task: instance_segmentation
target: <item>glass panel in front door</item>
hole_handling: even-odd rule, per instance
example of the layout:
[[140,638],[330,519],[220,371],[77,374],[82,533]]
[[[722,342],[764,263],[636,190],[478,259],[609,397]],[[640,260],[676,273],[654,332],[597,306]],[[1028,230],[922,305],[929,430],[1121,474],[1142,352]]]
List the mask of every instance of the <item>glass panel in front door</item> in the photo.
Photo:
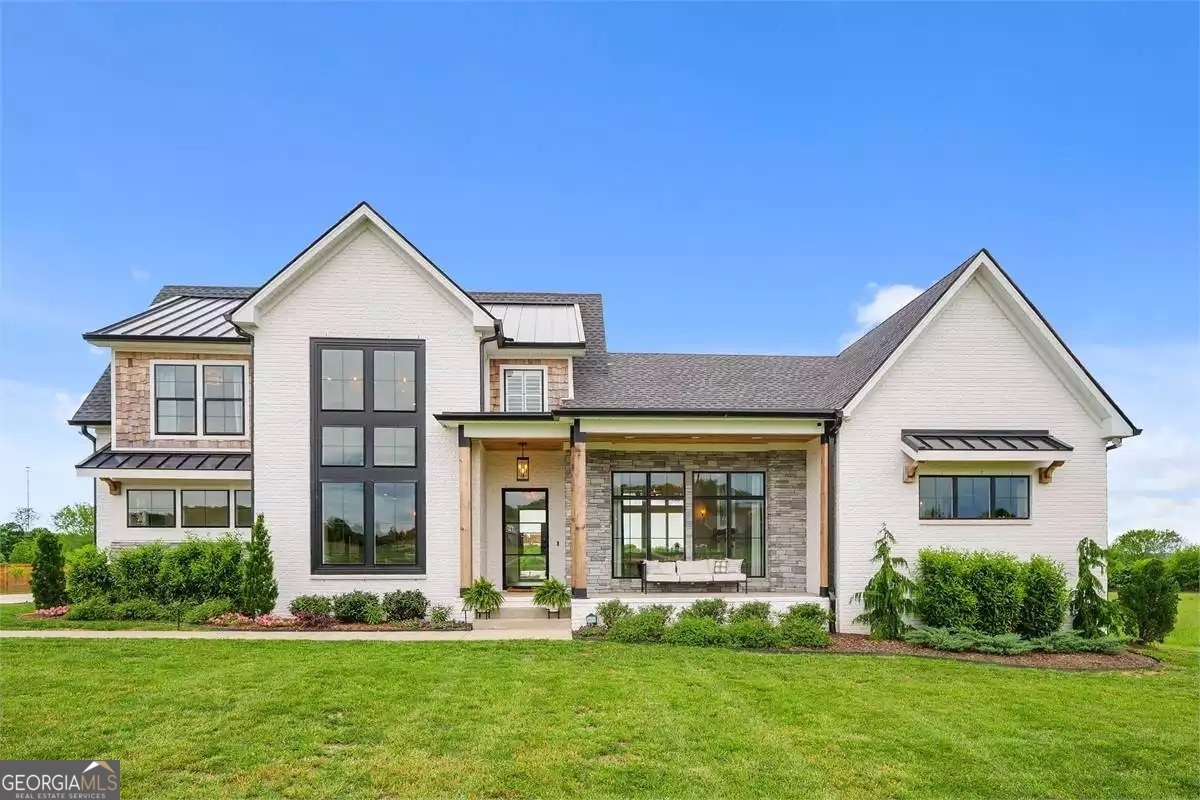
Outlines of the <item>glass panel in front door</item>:
[[504,515],[504,586],[536,586],[548,577],[548,492],[544,490],[525,490],[505,489],[503,493]]

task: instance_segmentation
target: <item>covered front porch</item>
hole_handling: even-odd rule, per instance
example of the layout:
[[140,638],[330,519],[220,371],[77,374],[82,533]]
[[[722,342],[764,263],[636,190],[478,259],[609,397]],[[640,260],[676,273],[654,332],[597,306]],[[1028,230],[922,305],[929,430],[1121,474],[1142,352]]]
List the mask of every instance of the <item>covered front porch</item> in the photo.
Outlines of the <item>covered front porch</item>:
[[[660,419],[492,413],[438,416],[444,426],[457,428],[460,445],[460,583],[464,587],[481,575],[517,598],[550,576],[566,582],[575,597],[571,616],[584,620],[597,601],[617,596],[635,603],[667,602],[681,607],[721,589],[730,601],[762,599],[785,608],[798,602],[825,602],[829,559],[827,526],[828,454],[822,440],[827,421],[808,418],[686,418]],[[644,560],[675,562],[726,560],[747,575],[738,587],[683,580],[678,586],[654,585],[643,595],[639,567]]]

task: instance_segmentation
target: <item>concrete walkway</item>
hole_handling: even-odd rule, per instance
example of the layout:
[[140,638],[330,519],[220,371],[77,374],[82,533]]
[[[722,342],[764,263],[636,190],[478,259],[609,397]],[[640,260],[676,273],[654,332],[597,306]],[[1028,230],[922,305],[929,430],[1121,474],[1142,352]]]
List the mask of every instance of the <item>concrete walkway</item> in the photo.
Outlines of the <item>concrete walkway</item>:
[[14,604],[29,603],[33,602],[33,598],[32,594],[0,594],[0,604]]
[[543,640],[571,640],[570,627],[525,628],[460,631],[314,631],[164,630],[80,630],[58,629],[28,630],[0,630],[0,638],[127,639],[227,639],[250,640],[365,641],[411,642],[450,641]]

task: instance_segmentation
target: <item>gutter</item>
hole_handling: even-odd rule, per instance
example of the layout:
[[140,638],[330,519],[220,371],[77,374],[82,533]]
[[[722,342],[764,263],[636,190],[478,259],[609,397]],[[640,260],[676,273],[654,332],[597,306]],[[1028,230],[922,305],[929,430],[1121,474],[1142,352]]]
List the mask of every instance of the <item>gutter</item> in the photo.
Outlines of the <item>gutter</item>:
[[557,416],[567,417],[634,416],[705,417],[739,417],[784,418],[806,417],[840,421],[841,411],[829,409],[794,409],[790,410],[738,409],[678,409],[656,408],[587,408],[563,407],[555,411]]
[[[92,531],[93,537],[92,546],[98,547],[97,517],[98,505],[97,479],[93,478],[93,520]],[[79,427],[79,433],[90,441],[93,447],[93,454],[97,449],[97,438],[88,429],[87,425],[84,424]]]
[[833,419],[825,422],[825,430],[820,440],[828,446],[828,460],[827,464],[828,476],[827,516],[828,542],[827,563],[828,583],[826,590],[829,601],[831,613],[830,626],[831,632],[837,632],[837,497],[838,433],[843,422],[843,415],[839,410]]
[[486,403],[487,382],[485,351],[486,345],[491,342],[497,342],[499,348],[504,346],[504,339],[501,328],[501,324],[498,319],[494,319],[494,334],[481,338],[479,345],[479,412],[484,414]]

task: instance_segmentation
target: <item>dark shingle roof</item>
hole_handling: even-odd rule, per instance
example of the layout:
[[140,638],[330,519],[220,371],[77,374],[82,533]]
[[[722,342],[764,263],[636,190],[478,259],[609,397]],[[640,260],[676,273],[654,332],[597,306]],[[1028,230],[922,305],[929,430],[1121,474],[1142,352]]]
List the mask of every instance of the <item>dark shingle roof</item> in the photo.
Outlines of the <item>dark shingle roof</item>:
[[106,367],[102,374],[69,421],[73,425],[86,425],[111,424],[111,398],[110,367]]
[[230,299],[244,299],[250,297],[260,287],[252,286],[202,286],[180,285],[166,285],[161,288],[152,301],[152,305],[171,297],[192,297]]

